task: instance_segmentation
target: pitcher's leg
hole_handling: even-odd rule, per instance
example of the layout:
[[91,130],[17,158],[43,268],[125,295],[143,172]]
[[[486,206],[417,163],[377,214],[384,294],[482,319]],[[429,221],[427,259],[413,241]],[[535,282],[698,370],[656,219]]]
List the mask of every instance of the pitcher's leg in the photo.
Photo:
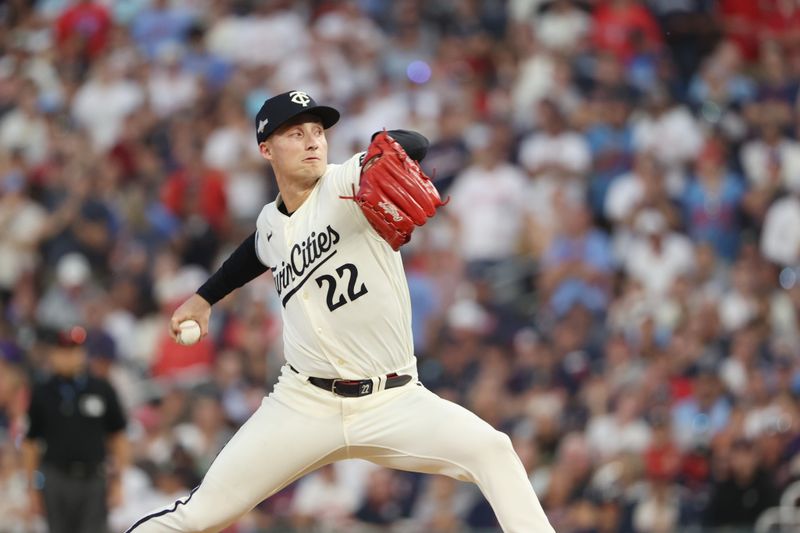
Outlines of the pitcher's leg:
[[374,409],[365,410],[351,426],[348,434],[352,447],[351,454],[391,468],[429,473],[443,474],[458,479],[476,483],[491,505],[504,531],[510,533],[555,533],[532,488],[524,468],[507,435],[498,431],[466,409],[443,399],[424,388],[412,385],[409,391]]
[[292,404],[302,404],[305,398],[296,398],[296,402],[283,397],[279,401],[270,395],[218,455],[198,488],[169,507],[155,512],[140,520],[129,529],[127,533],[209,533],[219,531],[247,512],[264,499],[275,493],[294,479],[327,463],[344,457],[344,445],[340,413],[321,404],[314,414],[295,409]]

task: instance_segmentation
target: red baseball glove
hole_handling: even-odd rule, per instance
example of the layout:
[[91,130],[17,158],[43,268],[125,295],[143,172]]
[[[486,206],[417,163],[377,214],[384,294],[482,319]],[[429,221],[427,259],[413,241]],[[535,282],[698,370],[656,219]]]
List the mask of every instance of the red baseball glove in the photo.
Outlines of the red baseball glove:
[[438,207],[445,204],[430,179],[421,169],[418,163],[408,156],[403,148],[384,130],[374,138],[369,146],[363,162],[359,189],[353,198],[358,203],[367,219],[379,235],[387,241],[394,250],[398,250],[402,245],[408,242],[415,226],[421,226],[434,215]]

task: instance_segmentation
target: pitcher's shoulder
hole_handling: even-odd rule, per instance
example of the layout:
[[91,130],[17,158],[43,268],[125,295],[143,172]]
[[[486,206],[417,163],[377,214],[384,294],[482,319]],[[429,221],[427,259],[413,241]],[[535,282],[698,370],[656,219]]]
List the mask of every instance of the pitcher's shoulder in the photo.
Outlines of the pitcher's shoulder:
[[258,228],[270,225],[270,221],[274,215],[278,213],[277,200],[275,200],[263,206],[256,220],[256,227]]
[[359,153],[354,155],[342,163],[329,163],[322,179],[323,184],[338,194],[352,194],[351,186],[358,184],[360,177],[360,158],[363,154]]

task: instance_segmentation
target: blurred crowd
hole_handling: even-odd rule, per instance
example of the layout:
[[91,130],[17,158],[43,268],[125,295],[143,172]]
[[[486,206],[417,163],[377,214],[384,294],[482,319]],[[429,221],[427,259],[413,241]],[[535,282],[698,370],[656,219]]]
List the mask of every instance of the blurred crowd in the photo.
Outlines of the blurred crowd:
[[[168,316],[253,229],[256,215],[276,194],[274,179],[258,152],[252,118],[266,97],[297,88],[342,111],[343,120],[328,132],[331,163],[364,149],[372,133],[386,127],[416,129],[432,141],[424,166],[450,203],[402,249],[411,293],[416,352],[422,380],[436,393],[466,406],[509,435],[556,530],[563,533],[753,531],[756,520],[800,474],[800,72],[800,2],[793,0],[341,0],[6,0],[0,8],[0,533],[44,531],[30,511],[20,456],[31,384],[48,372],[37,331],[80,324],[92,333],[87,348],[91,371],[113,382],[128,413],[133,462],[123,475],[123,502],[112,510],[113,531],[122,531],[146,511],[167,504],[196,485],[222,446],[268,394],[282,364],[280,305],[268,273],[215,305],[209,337],[191,347],[177,346],[167,335]],[[441,478],[389,471],[361,461],[335,464],[309,475],[253,510],[229,532],[321,531],[497,532],[495,517],[476,487]]]

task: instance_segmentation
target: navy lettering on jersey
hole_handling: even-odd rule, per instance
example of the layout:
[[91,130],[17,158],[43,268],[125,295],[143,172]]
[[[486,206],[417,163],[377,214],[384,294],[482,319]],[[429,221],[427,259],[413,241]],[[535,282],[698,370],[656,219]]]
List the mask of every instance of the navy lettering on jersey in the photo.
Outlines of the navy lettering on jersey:
[[304,240],[294,245],[290,250],[288,261],[282,261],[279,266],[272,268],[273,278],[278,295],[282,297],[282,306],[286,306],[290,298],[300,289],[315,271],[338,252],[331,248],[340,241],[340,236],[329,224],[323,233],[313,232]]

